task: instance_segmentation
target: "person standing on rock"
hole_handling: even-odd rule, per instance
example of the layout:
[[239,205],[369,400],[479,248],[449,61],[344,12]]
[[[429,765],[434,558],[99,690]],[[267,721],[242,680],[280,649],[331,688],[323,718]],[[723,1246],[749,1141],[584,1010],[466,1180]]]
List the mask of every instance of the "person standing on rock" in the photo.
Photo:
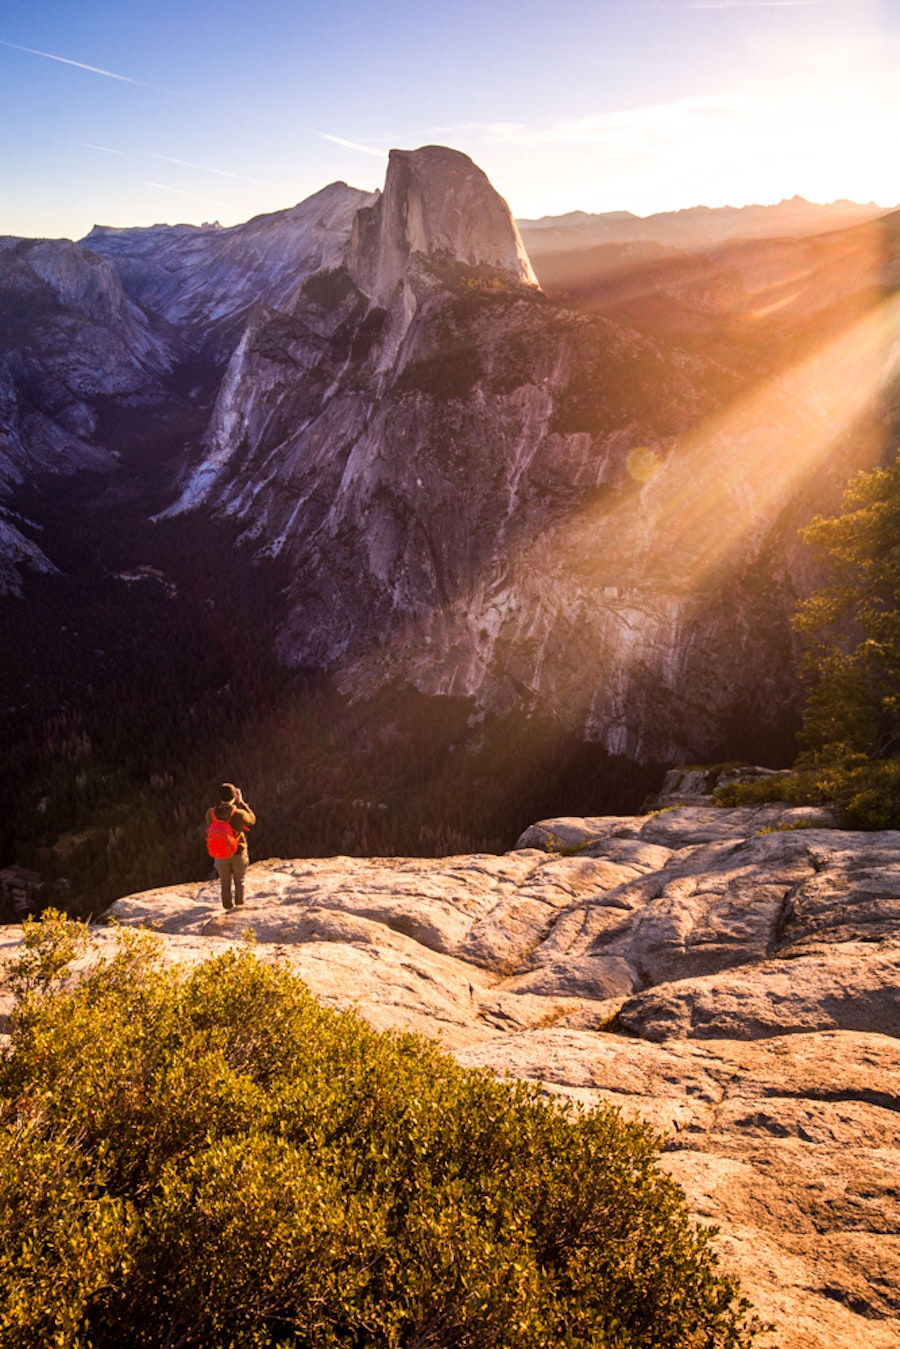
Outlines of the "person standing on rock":
[[207,811],[206,818],[207,849],[214,862],[220,880],[223,909],[227,910],[244,905],[244,878],[249,862],[249,857],[246,830],[257,822],[255,813],[242,796],[241,789],[228,782],[221,785],[219,803]]

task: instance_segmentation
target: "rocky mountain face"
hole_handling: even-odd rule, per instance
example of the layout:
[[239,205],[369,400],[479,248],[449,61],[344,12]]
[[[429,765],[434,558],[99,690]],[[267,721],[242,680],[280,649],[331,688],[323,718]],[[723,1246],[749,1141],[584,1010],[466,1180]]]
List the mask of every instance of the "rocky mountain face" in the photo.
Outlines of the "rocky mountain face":
[[[215,881],[172,887],[121,899],[109,912],[119,923],[153,928],[171,961],[200,960],[253,932],[261,959],[284,959],[329,1006],[355,1008],[376,1027],[411,1029],[436,1038],[463,1062],[543,1083],[545,1090],[584,1105],[606,1100],[648,1119],[663,1136],[663,1162],[683,1186],[698,1217],[721,1228],[718,1249],[763,1318],[774,1323],[777,1349],[887,1349],[895,1345],[900,1306],[898,1167],[900,911],[900,833],[850,834],[832,828],[826,812],[776,806],[722,810],[703,802],[644,816],[547,820],[530,828],[507,855],[380,859],[272,860],[250,866],[245,908],[224,913]],[[7,936],[3,951],[13,954],[21,937]]]
[[[120,464],[123,446],[122,420],[139,425],[161,415],[186,433],[212,377],[214,388],[252,310],[260,304],[290,307],[305,276],[329,264],[347,244],[355,213],[374,196],[335,183],[293,209],[257,218],[237,228],[174,226],[127,229],[96,227],[80,245],[69,241],[0,240],[0,501],[23,482],[47,473],[69,475],[84,469],[111,472]],[[0,509],[0,593],[20,593],[23,572],[52,570],[53,565],[32,536],[40,521],[22,533],[13,511]]]
[[[211,531],[236,543],[237,566],[252,565],[286,665],[324,671],[354,698],[407,682],[425,694],[471,697],[477,715],[552,708],[572,732],[640,763],[790,756],[798,706],[789,615],[814,576],[796,532],[816,511],[836,508],[846,477],[888,453],[898,410],[889,316],[900,248],[891,218],[810,239],[754,239],[688,258],[653,239],[597,280],[589,258],[564,297],[541,289],[507,206],[466,156],[437,146],[392,154],[383,193],[369,195],[336,183],[296,207],[225,231],[215,226],[92,231],[82,245],[8,240],[1,253],[7,296],[1,389],[6,480],[96,465],[112,473],[102,499],[180,527],[198,549]],[[21,585],[22,568],[51,566],[38,513],[19,520],[9,509],[0,519],[7,590]],[[777,229],[813,226],[804,203],[779,212]],[[731,213],[721,229],[762,230],[762,215]]]
[[224,229],[218,225],[130,228],[95,227],[81,244],[113,264],[129,297],[156,321],[162,321],[191,350],[221,361],[230,355],[252,310],[259,304],[289,310],[306,275],[332,265],[345,247],[357,212],[374,200],[373,195],[336,182],[293,208],[255,218],[245,224]]
[[[738,358],[718,361],[713,343],[676,344],[549,300],[538,290],[509,211],[474,165],[456,152],[431,147],[392,155],[384,194],[356,215],[348,250],[337,264],[307,277],[291,310],[256,312],[231,359],[205,439],[204,451],[169,515],[197,509],[227,515],[259,556],[281,557],[291,578],[279,646],[288,663],[334,670],[344,688],[359,694],[395,678],[430,693],[473,696],[483,709],[552,705],[611,752],[646,761],[696,758],[775,745],[795,696],[789,616],[804,580],[795,531],[819,505],[835,503],[845,476],[878,452],[864,436],[849,442],[837,379],[873,356],[836,345],[754,389]],[[865,383],[872,404],[890,355],[883,343]],[[872,409],[863,402],[852,410],[853,429]]]
[[404,289],[409,264],[415,256],[488,268],[504,279],[529,285],[538,284],[505,202],[492,189],[485,175],[463,154],[441,147],[428,147],[413,153],[393,151],[391,155],[383,197],[370,209],[356,216],[347,267],[367,296],[385,308],[395,303],[398,289]]
[[[101,405],[114,402],[123,407],[147,406],[163,399],[163,381],[174,365],[176,347],[154,331],[145,314],[128,300],[113,267],[71,241],[36,241],[7,238],[0,240],[0,502],[27,478],[43,473],[70,474],[79,470],[111,470],[117,463],[116,447],[97,435]],[[0,593],[20,590],[22,566],[39,571],[52,571],[52,564],[35,541],[22,533],[16,514],[0,507]]]

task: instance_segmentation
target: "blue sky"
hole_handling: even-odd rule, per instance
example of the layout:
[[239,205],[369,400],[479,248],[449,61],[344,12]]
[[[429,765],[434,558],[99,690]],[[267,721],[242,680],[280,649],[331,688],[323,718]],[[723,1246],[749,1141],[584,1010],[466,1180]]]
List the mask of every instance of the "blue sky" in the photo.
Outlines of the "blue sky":
[[368,190],[382,185],[388,150],[439,142],[467,152],[483,168],[518,216],[626,209],[641,214],[689,206],[773,202],[796,193],[821,202],[843,197],[900,204],[900,0],[440,0],[293,0],[157,0],[153,5],[117,0],[5,0],[0,9],[0,233],[80,238],[97,222],[116,226],[216,219],[227,225],[293,204],[337,179]]

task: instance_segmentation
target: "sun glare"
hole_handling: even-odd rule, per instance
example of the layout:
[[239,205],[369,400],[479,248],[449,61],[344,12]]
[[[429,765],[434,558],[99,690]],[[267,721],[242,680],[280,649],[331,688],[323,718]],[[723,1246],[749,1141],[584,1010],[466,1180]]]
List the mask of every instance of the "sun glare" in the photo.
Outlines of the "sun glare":
[[826,464],[837,444],[876,409],[880,394],[900,370],[900,295],[888,300],[785,374],[754,390],[746,399],[694,430],[672,453],[664,471],[648,484],[641,503],[646,528],[653,533],[652,557],[681,587],[695,587],[725,564],[748,551],[749,540],[766,533],[809,478]]
[[[625,478],[551,532],[530,541],[511,564],[526,590],[531,574],[547,578],[531,615],[532,636],[547,641],[560,632],[580,632],[586,667],[571,670],[565,692],[567,707],[588,709],[589,722],[598,696],[598,671],[602,671],[603,706],[597,713],[607,747],[617,753],[636,752],[626,708],[619,695],[635,669],[655,669],[660,651],[683,652],[692,644],[692,616],[710,587],[723,594],[763,552],[774,530],[796,531],[806,523],[825,474],[833,479],[837,500],[845,477],[878,461],[885,447],[879,414],[880,398],[900,373],[900,294],[874,307],[787,368],[696,426],[674,445],[653,447],[639,442],[624,455]],[[517,586],[505,572],[502,585],[490,577],[463,612],[445,614],[452,625],[479,624],[499,635],[516,622]],[[465,691],[472,671],[462,667],[449,677],[445,691]]]
[[644,483],[651,481],[658,474],[660,467],[659,458],[655,451],[648,447],[635,447],[627,454],[626,465],[627,471],[634,481]]

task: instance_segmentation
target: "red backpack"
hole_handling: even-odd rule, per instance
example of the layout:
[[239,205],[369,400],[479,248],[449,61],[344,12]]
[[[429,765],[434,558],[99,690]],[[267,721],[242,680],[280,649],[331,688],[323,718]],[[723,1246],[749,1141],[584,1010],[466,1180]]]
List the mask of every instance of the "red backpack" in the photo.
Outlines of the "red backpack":
[[237,853],[240,842],[240,836],[232,827],[230,820],[222,820],[214,815],[207,828],[206,836],[208,853],[214,859],[225,859],[233,857]]

